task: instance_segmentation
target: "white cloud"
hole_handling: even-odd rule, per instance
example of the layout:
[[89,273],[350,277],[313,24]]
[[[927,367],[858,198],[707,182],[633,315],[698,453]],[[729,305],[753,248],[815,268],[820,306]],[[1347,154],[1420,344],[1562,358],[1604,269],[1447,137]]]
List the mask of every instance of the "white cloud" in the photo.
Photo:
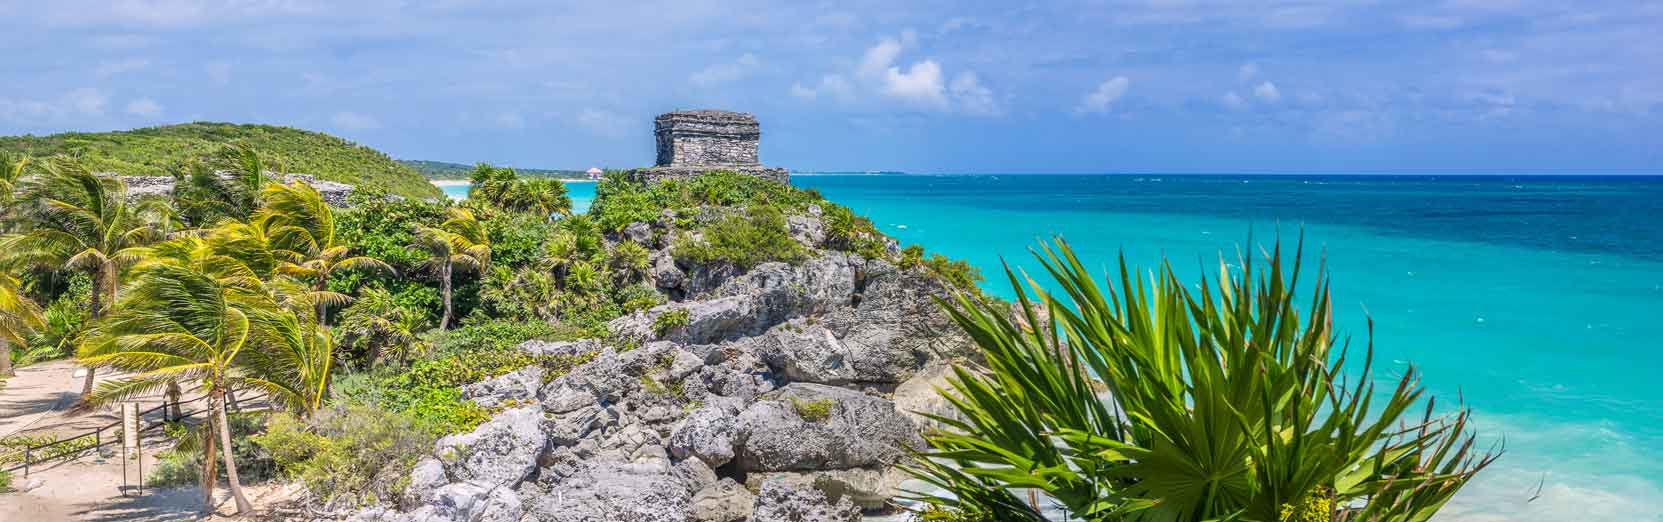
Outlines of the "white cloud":
[[859,65],[856,70],[857,75],[863,77],[877,77],[882,75],[894,62],[902,50],[902,45],[900,41],[892,38],[887,38],[882,40],[877,44],[866,50]]
[[1261,72],[1259,66],[1254,62],[1249,62],[1240,66],[1238,73],[1239,78],[1244,81],[1256,78]]
[[608,110],[592,108],[584,108],[575,117],[576,123],[595,134],[608,137],[621,137],[630,135],[632,129],[631,124],[631,119],[623,115]]
[[981,85],[977,75],[972,72],[966,71],[957,75],[949,86],[950,93],[962,111],[967,114],[981,116],[997,116],[1004,112],[995,100],[991,90]]
[[946,108],[948,103],[944,93],[945,89],[941,67],[932,59],[912,64],[904,73],[897,67],[889,67],[883,77],[882,91],[892,97],[940,108]]
[[1106,113],[1111,109],[1114,103],[1124,96],[1129,88],[1129,79],[1124,76],[1117,76],[1099,84],[1093,91],[1084,96],[1076,110],[1077,113]]
[[379,128],[381,123],[371,116],[349,111],[341,111],[333,114],[330,119],[331,123],[338,128],[349,130],[366,130]]
[[992,90],[984,86],[974,71],[959,71],[949,84],[947,74],[940,62],[927,57],[903,67],[897,62],[904,50],[917,45],[918,34],[909,28],[896,37],[887,37],[865,50],[850,74],[835,73],[824,75],[816,87],[795,82],[790,89],[791,96],[805,101],[831,97],[846,103],[854,101],[858,94],[866,93],[933,110],[983,116],[1003,114]]
[[47,100],[19,100],[0,98],[0,120],[25,125],[61,124],[68,121],[103,115],[109,98],[95,88],[78,88],[67,92],[55,99]]
[[1281,96],[1279,91],[1276,85],[1269,81],[1264,81],[1253,90],[1253,95],[1267,102],[1275,102],[1279,100]]
[[101,78],[112,76],[144,69],[150,65],[150,61],[143,59],[128,59],[123,61],[105,62],[96,67],[95,71],[95,75]]
[[161,115],[163,111],[163,107],[151,98],[142,98],[131,101],[127,104],[125,111],[129,114],[149,118],[153,118]]
[[742,79],[750,74],[758,67],[760,62],[754,54],[746,53],[733,62],[717,64],[712,65],[694,73],[690,77],[690,81],[696,85],[709,86],[728,83]]

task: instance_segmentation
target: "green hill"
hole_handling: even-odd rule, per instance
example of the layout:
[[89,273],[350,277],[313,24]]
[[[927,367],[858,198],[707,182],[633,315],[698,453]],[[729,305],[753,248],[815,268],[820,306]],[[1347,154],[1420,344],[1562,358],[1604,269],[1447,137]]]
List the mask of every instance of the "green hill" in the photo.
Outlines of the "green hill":
[[442,197],[442,192],[415,170],[374,149],[328,134],[278,126],[264,125],[198,122],[121,131],[93,133],[74,132],[40,136],[33,135],[0,137],[0,149],[35,156],[45,156],[62,153],[79,156],[95,171],[117,172],[123,175],[167,175],[171,167],[216,151],[226,141],[245,139],[270,160],[276,161],[285,172],[313,174],[321,179],[357,185],[381,185],[391,193],[416,198]]
[[[475,166],[455,163],[419,160],[396,160],[415,170],[428,179],[435,180],[454,180],[467,179]],[[528,169],[515,167],[516,173],[523,177],[547,177],[567,179],[587,179],[585,171],[571,170],[545,169]]]

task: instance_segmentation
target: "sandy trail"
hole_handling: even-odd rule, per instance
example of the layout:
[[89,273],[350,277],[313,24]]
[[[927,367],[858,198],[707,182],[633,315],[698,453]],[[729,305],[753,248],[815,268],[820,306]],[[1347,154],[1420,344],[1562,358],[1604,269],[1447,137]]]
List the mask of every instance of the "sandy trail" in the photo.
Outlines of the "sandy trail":
[[[128,460],[124,471],[120,445],[109,445],[97,453],[89,452],[72,461],[60,460],[32,465],[27,479],[20,470],[14,473],[13,488],[21,488],[27,483],[37,486],[25,491],[0,494],[0,521],[52,522],[94,520],[149,521],[232,519],[230,512],[235,508],[223,486],[216,490],[216,514],[203,514],[201,493],[194,487],[159,489],[146,487],[141,496],[136,488],[139,478],[139,461]],[[74,411],[85,376],[75,375],[80,368],[72,361],[54,361],[17,369],[17,376],[8,379],[0,394],[0,437],[15,435],[77,435],[120,420],[118,406],[112,405],[88,411]],[[258,505],[273,498],[284,497],[290,493],[280,485],[245,487],[245,493]],[[154,469],[157,452],[163,449],[158,431],[146,432],[143,466],[147,474]],[[136,398],[142,411],[162,404],[158,393]],[[107,370],[99,371],[99,381],[117,377],[121,374]],[[205,407],[201,400],[184,406],[185,411]],[[145,418],[147,424],[161,419],[159,411]],[[107,432],[104,440],[109,441],[116,434]],[[187,393],[186,401],[196,397]]]

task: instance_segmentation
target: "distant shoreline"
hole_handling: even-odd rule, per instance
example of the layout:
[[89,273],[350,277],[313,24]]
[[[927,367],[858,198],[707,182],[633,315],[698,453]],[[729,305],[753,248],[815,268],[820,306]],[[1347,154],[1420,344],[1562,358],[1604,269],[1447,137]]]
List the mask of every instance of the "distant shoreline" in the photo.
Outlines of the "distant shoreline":
[[[471,184],[471,181],[464,179],[436,179],[428,181],[433,185],[441,187],[458,186],[467,186]],[[593,183],[598,180],[584,179],[571,179],[549,178],[556,179],[565,183]]]

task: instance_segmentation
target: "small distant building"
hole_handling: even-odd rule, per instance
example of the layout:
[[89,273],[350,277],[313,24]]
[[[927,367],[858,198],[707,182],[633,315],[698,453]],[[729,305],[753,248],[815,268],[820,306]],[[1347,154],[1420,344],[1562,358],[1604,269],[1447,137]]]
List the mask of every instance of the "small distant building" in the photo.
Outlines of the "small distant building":
[[588,179],[593,180],[597,180],[601,178],[603,174],[603,171],[597,167],[590,167],[586,172]]
[[657,157],[655,167],[631,171],[631,176],[649,181],[687,177],[718,170],[734,171],[784,182],[789,182],[789,171],[783,168],[763,166],[759,161],[760,127],[753,114],[706,109],[670,112],[655,117],[655,132]]

